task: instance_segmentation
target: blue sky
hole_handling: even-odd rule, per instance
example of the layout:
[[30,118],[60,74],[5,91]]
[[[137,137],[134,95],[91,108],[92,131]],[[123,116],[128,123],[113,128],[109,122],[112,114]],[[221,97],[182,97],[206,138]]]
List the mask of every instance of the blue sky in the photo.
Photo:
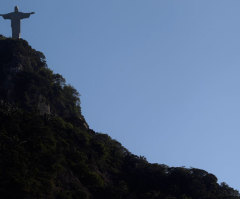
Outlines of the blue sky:
[[[70,1],[44,0],[39,1],[25,0],[1,0],[1,13],[12,11],[14,6],[18,5],[21,11],[30,12],[35,10],[36,14],[22,22],[22,37],[28,41],[33,48],[41,51],[46,55],[49,67],[56,72],[61,74],[81,93],[81,104],[83,113],[91,128],[98,132],[107,133],[113,138],[119,141],[132,152],[138,155],[143,155],[151,162],[163,163],[172,166],[180,166],[193,167],[204,169],[216,175],[220,182],[224,181],[239,190],[240,180],[239,168],[240,164],[239,154],[240,148],[240,43],[240,0],[100,0],[74,0]],[[10,37],[10,23],[1,19],[0,24],[0,33]]]

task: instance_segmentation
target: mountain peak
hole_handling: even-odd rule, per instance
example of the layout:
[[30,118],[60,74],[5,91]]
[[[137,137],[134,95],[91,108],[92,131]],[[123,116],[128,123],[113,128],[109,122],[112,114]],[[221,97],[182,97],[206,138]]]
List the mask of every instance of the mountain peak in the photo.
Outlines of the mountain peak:
[[119,199],[123,198],[130,199],[223,199],[240,199],[239,192],[229,187],[226,183],[218,184],[216,176],[203,170],[194,168],[188,169],[181,167],[169,167],[163,164],[151,164],[147,162],[146,158],[132,154],[117,141],[104,134],[97,133],[90,129],[81,113],[79,94],[71,85],[67,84],[65,80],[60,74],[56,74],[48,68],[44,54],[35,50],[25,41],[21,39],[11,39],[0,36],[0,163],[0,197],[9,199],[20,198],[73,199]]
[[79,94],[72,86],[67,84],[64,78],[59,74],[54,74],[47,66],[44,54],[35,50],[29,45],[27,41],[20,39],[11,39],[0,36],[0,98],[13,103],[28,110],[37,111],[41,114],[53,114],[61,116],[65,118],[80,118],[85,127],[87,125],[81,113]]

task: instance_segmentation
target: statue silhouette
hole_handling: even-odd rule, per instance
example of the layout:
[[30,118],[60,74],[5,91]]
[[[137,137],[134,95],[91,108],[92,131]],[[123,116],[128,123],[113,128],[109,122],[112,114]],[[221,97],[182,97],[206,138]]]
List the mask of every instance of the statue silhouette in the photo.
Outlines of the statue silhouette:
[[25,18],[29,18],[31,14],[36,14],[33,12],[29,13],[25,13],[19,12],[18,8],[16,5],[15,8],[14,12],[13,12],[6,14],[0,14],[0,16],[1,16],[5,19],[9,19],[11,20],[12,34],[12,38],[18,39],[19,37],[20,39],[21,25],[21,20]]

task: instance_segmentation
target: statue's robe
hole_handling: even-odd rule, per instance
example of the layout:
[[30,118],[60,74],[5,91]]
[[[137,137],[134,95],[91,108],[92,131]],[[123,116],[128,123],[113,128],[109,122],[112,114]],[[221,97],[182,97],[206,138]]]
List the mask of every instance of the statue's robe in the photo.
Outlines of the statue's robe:
[[28,18],[29,18],[31,14],[29,13],[15,12],[11,12],[13,13],[9,13],[1,16],[5,19],[9,19],[11,20],[12,34],[12,38],[20,38],[21,26],[21,19]]

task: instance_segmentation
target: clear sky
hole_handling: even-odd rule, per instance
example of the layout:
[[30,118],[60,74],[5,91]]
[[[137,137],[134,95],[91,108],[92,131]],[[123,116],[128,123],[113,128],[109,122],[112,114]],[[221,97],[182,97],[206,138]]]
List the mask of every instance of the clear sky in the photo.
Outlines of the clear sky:
[[[172,166],[181,166],[201,168],[216,175],[221,183],[223,181],[239,190],[240,180],[240,160],[239,156],[240,148],[240,0],[73,0],[69,1],[49,0],[34,1],[30,0],[1,0],[0,13],[6,13],[12,11],[14,6],[18,4],[20,11],[37,13],[22,22],[22,37],[28,41],[33,48],[41,51],[46,55],[49,67],[55,72],[62,74],[81,94],[81,104],[83,113],[91,128],[98,132],[106,133],[121,143],[134,154],[145,156],[151,162],[163,163]],[[7,36],[11,35],[9,21],[0,20],[0,33]]]

